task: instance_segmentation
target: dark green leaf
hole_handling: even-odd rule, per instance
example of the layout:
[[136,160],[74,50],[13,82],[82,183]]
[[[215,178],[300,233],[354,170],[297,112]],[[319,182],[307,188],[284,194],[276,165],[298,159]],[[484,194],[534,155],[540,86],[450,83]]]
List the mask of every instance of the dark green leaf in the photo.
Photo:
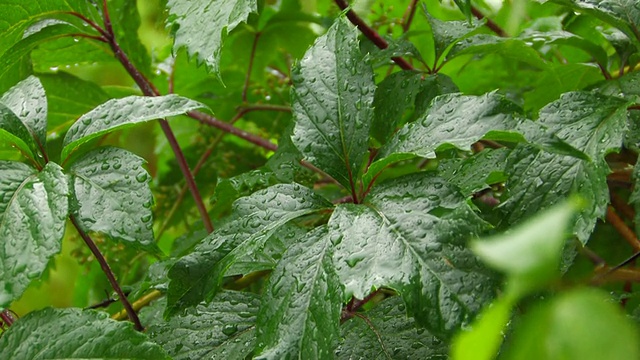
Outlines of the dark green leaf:
[[205,107],[204,105],[192,100],[172,94],[164,96],[154,97],[132,96],[120,99],[112,99],[80,117],[70,128],[64,140],[64,146],[61,158],[66,159],[71,152],[81,145],[93,139],[112,131],[129,127],[139,123],[182,114],[192,110]]
[[446,337],[472,318],[482,305],[493,296],[493,279],[466,246],[466,241],[488,226],[477,217],[457,190],[442,179],[425,173],[408,175],[383,184],[375,188],[365,200],[366,205],[343,204],[338,206],[329,222],[331,238],[337,243],[335,250],[335,262],[347,299],[352,295],[361,299],[368,295],[372,288],[389,287],[398,291],[406,302],[410,313],[414,315],[418,323],[424,325],[436,336]]
[[330,358],[334,353],[334,349],[338,342],[340,317],[342,305],[342,297],[340,285],[332,260],[332,246],[326,226],[321,226],[310,232],[296,243],[291,245],[271,275],[267,289],[263,297],[257,321],[257,359],[281,359],[285,358],[316,359]]
[[355,317],[344,323],[341,327],[343,340],[336,352],[336,359],[406,359],[447,360],[448,347],[446,343],[436,338],[424,329],[417,328],[414,321],[406,316],[406,308],[400,297],[394,297],[383,301],[372,310],[362,314],[370,321],[371,325],[360,317]]
[[116,39],[122,50],[128,57],[136,68],[149,77],[151,74],[151,60],[146,48],[141,42],[138,36],[138,32],[141,22],[137,6],[137,1],[125,0],[108,0],[110,20],[112,21]]
[[16,85],[8,91],[0,98],[0,102],[9,108],[21,120],[40,149],[44,150],[46,143],[47,117],[47,101],[44,89],[38,78],[31,76]]
[[259,304],[259,297],[254,294],[245,292],[223,291],[216,295],[208,305],[201,304],[194,308],[188,310],[186,314],[180,316],[176,316],[165,322],[159,317],[146,328],[150,339],[159,344],[176,360],[185,359],[200,359],[243,360],[252,352],[255,345],[255,322]]
[[223,276],[232,265],[239,261],[246,261],[246,256],[257,256],[256,252],[261,249],[273,234],[290,220],[328,208],[333,205],[308,189],[297,184],[279,184],[239,199],[234,203],[231,217],[221,226],[198,245],[191,254],[181,258],[172,268],[169,273],[170,283],[168,294],[168,304],[167,313],[171,315],[182,309],[196,305],[206,299],[210,299],[220,287]]
[[506,148],[494,149],[486,149],[472,157],[462,160],[444,160],[439,163],[439,174],[451,183],[456,185],[461,188],[461,192],[467,196],[479,191],[485,189],[490,185],[506,181],[507,179],[504,174],[507,156],[509,155],[510,150]]
[[147,359],[152,360],[169,359],[160,346],[149,341],[143,333],[135,331],[130,324],[109,319],[106,312],[84,311],[75,308],[61,309],[48,308],[43,310],[32,312],[17,321],[0,339],[0,346],[3,350],[3,356],[13,359],[99,359]]
[[542,47],[545,45],[562,45],[574,47],[582,50],[591,55],[596,62],[604,66],[608,63],[607,55],[604,49],[592,42],[579,36],[569,32],[560,30],[554,31],[533,31],[527,30],[518,38],[530,43],[533,47],[538,48]]
[[373,68],[377,68],[382,66],[391,64],[392,58],[396,57],[411,58],[415,59],[422,63],[425,63],[420,53],[414,44],[406,39],[402,38],[398,39],[390,38],[386,39],[388,46],[387,48],[383,49],[378,48],[374,43],[363,43],[368,47],[362,50],[363,53],[368,53],[366,60],[371,63]]
[[638,329],[606,295],[594,289],[579,289],[562,294],[527,313],[521,321],[515,324],[512,341],[504,355],[504,359],[560,359],[611,360],[640,357],[640,351],[638,345]]
[[[445,54],[446,49],[450,46],[469,36],[483,24],[478,21],[468,22],[470,21],[441,21],[431,16],[428,12],[426,6],[423,6],[424,13],[427,18],[432,31],[432,35],[434,40],[435,54],[436,61],[440,61],[445,60],[441,57]],[[469,5],[467,0],[457,0],[456,3],[460,5],[463,1]],[[465,12],[466,16],[470,14],[470,8],[467,8],[468,12]]]
[[3,211],[0,215],[0,235],[4,243],[0,250],[0,307],[6,307],[21,295],[32,280],[41,275],[51,257],[60,251],[68,210],[68,199],[69,189],[66,177],[59,165],[49,162],[40,173],[21,163],[0,161],[0,205]]
[[[190,2],[186,2],[179,0],[169,0],[167,4],[169,11],[169,21],[178,26],[175,35],[175,50],[185,47],[189,55],[197,57],[199,63],[204,62],[210,70],[216,74],[220,73],[219,64],[221,50],[225,36],[241,23],[246,21],[250,13],[257,12],[257,0],[198,0]],[[203,23],[208,25],[203,27]]]
[[363,165],[367,151],[369,129],[373,116],[372,105],[375,88],[372,69],[365,61],[358,48],[357,30],[347,23],[345,19],[339,18],[325,35],[319,38],[294,70],[292,76],[294,87],[291,93],[293,110],[296,121],[292,138],[294,143],[308,161],[326,172],[348,189],[352,188]]
[[102,147],[87,153],[71,165],[69,169],[73,191],[73,201],[72,210],[83,230],[97,232],[147,251],[158,253],[152,229],[153,221],[151,208],[153,204],[153,198],[149,185],[151,177],[142,166],[145,160],[123,149],[110,147]]
[[31,158],[35,158],[34,154],[37,154],[37,146],[34,139],[25,124],[7,107],[0,102],[0,140],[3,140],[15,146],[26,156]]

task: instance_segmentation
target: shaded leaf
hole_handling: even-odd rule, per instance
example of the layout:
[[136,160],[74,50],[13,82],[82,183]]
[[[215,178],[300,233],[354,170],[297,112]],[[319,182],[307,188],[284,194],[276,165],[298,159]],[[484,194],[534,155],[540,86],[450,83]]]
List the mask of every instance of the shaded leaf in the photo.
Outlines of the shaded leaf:
[[73,191],[72,212],[84,230],[101,233],[135,247],[154,253],[160,252],[156,245],[152,229],[153,221],[152,210],[153,198],[149,185],[151,177],[142,166],[145,160],[123,149],[111,147],[101,147],[86,154],[72,164],[69,169]]
[[147,359],[152,360],[169,359],[160,346],[149,341],[146,335],[133,329],[130,323],[120,322],[110,319],[106,312],[84,311],[76,308],[60,309],[46,309],[32,312],[17,321],[0,339],[0,346],[3,350],[3,356],[10,358],[35,359],[95,359],[99,358],[122,359]]
[[538,52],[531,47],[523,40],[511,38],[505,38],[492,35],[478,34],[460,41],[453,46],[447,55],[447,60],[466,54],[474,54],[481,55],[493,54],[501,56],[507,59],[524,63],[539,69],[544,69],[548,66],[540,56]]
[[310,232],[296,243],[291,245],[272,274],[263,297],[257,321],[257,359],[308,358],[326,358],[332,356],[339,337],[339,323],[342,305],[342,296],[339,281],[332,262],[332,243],[329,238],[326,226],[321,226]]
[[51,257],[60,251],[68,210],[68,198],[69,190],[66,177],[58,165],[50,162],[39,172],[21,163],[0,161],[0,205],[3,211],[0,215],[0,237],[5,240],[0,250],[0,307],[6,307],[21,295],[32,280],[40,277]]
[[291,93],[295,124],[292,140],[306,160],[318,167],[349,189],[353,188],[367,152],[369,127],[373,117],[372,105],[375,88],[372,69],[365,61],[358,47],[357,30],[347,23],[345,19],[339,18],[326,34],[319,38],[293,71],[292,78],[294,86]]
[[[175,50],[185,47],[189,55],[197,57],[199,63],[204,62],[210,70],[216,74],[220,73],[219,65],[221,49],[226,35],[241,23],[246,21],[250,13],[257,13],[257,0],[199,0],[187,2],[176,0],[168,0],[167,4],[169,11],[169,22],[178,26],[175,35]],[[208,24],[204,28],[202,24]]]
[[9,108],[23,123],[29,132],[31,137],[36,143],[38,147],[41,151],[45,149],[46,141],[47,119],[47,101],[44,89],[38,78],[32,76],[17,84],[8,91],[0,98],[0,102]]
[[479,153],[471,157],[464,159],[446,159],[439,162],[439,175],[461,188],[461,193],[467,196],[487,188],[491,185],[506,181],[507,177],[504,173],[506,164],[506,160],[511,150],[505,148],[498,149],[486,149]]
[[371,289],[386,286],[398,291],[405,301],[410,314],[414,315],[417,322],[439,337],[447,337],[462,325],[470,321],[478,310],[492,297],[494,282],[490,274],[466,247],[466,241],[488,227],[469,207],[464,197],[442,179],[425,173],[419,173],[401,177],[377,186],[365,200],[365,205],[342,204],[337,207],[329,222],[331,238],[336,238],[335,262],[347,299],[352,295],[361,299],[368,295]]
[[[428,13],[426,5],[423,5],[423,11],[426,16],[431,29],[432,35],[434,40],[435,56],[436,61],[442,61],[446,50],[450,46],[471,35],[476,30],[482,26],[482,22],[474,20],[473,22],[467,21],[442,21],[433,17]],[[467,0],[455,0],[459,6],[464,3],[466,4],[466,10],[460,7],[468,18],[470,14],[470,5]]]
[[205,107],[204,105],[192,100],[172,94],[164,96],[153,97],[135,96],[110,100],[82,116],[72,125],[64,139],[61,159],[66,159],[71,152],[81,145],[93,139],[112,131],[129,127],[139,123],[182,114],[192,110]]
[[7,107],[0,102],[0,139],[1,139],[15,146],[27,157],[35,158],[35,154],[37,154],[37,146],[34,139],[25,124]]

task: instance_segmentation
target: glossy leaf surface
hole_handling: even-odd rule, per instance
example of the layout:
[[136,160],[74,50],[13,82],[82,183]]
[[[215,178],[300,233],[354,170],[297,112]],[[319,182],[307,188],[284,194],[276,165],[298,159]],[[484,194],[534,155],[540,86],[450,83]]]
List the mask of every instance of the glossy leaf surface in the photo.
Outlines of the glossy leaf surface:
[[346,23],[346,19],[338,19],[325,35],[317,39],[313,47],[309,49],[292,74],[293,88],[291,93],[295,125],[292,137],[294,144],[301,152],[305,159],[330,175],[348,189],[353,187],[363,164],[367,150],[369,129],[373,116],[372,105],[375,88],[372,69],[365,61],[358,47],[357,30]]
[[47,101],[45,91],[38,78],[31,76],[13,87],[0,98],[0,102],[9,108],[23,123],[29,132],[31,137],[36,143],[39,149],[44,149],[46,142],[47,118]]
[[13,145],[23,153],[23,154],[33,158],[36,152],[37,146],[28,129],[20,119],[7,107],[0,102],[0,138],[6,142]]
[[0,236],[5,240],[0,250],[0,307],[7,307],[12,301],[20,296],[32,280],[40,277],[51,257],[60,251],[68,210],[68,198],[69,190],[66,176],[56,163],[48,163],[40,173],[21,163],[0,161],[0,205],[3,211],[0,215]]

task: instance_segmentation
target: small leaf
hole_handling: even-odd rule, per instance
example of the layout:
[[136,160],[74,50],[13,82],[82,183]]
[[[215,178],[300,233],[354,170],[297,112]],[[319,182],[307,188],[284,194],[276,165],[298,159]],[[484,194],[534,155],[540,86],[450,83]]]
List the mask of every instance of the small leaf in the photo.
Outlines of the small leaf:
[[[221,51],[225,36],[242,22],[246,22],[249,14],[257,12],[257,0],[199,0],[187,2],[179,0],[169,0],[167,4],[169,11],[169,22],[178,26],[175,35],[175,52],[185,46],[190,56],[196,56],[199,63],[204,62],[212,73],[220,75],[219,64]],[[208,24],[204,28],[202,24]]]
[[246,292],[224,291],[217,294],[208,305],[201,304],[194,308],[188,310],[186,314],[180,316],[176,316],[165,322],[159,316],[147,326],[147,333],[150,339],[164,348],[174,360],[207,359],[234,360],[243,360],[253,351],[255,344],[255,322],[260,302],[257,295]]
[[0,102],[9,108],[23,123],[29,132],[31,137],[36,143],[40,151],[44,151],[46,143],[47,117],[47,101],[45,91],[38,78],[31,76],[16,85],[8,91],[0,98]]
[[447,56],[447,61],[464,54],[488,55],[486,54],[498,55],[508,59],[524,63],[536,68],[543,70],[547,68],[547,63],[540,57],[539,53],[530,46],[523,40],[511,38],[505,38],[492,35],[479,34],[462,40],[452,47]]
[[291,245],[272,274],[261,304],[257,322],[257,351],[256,359],[281,359],[285,358],[318,359],[330,358],[334,353],[334,349],[337,344],[339,333],[339,324],[342,305],[342,296],[338,278],[332,262],[332,244],[327,233],[326,226],[321,226],[310,232],[296,243]]
[[347,23],[345,19],[339,18],[326,34],[319,38],[293,71],[292,78],[294,86],[291,93],[295,124],[292,138],[294,143],[308,161],[323,170],[348,189],[352,189],[361,170],[367,151],[370,125],[373,117],[372,105],[375,88],[372,69],[365,61],[358,47],[357,30]]
[[154,97],[134,96],[118,99],[112,99],[101,105],[79,118],[70,128],[63,142],[62,159],[66,159],[71,152],[81,145],[93,139],[112,131],[129,127],[142,122],[183,114],[189,111],[207,106],[192,100],[172,94],[170,95]]
[[72,212],[84,230],[101,233],[139,248],[156,254],[160,252],[156,245],[152,229],[153,221],[152,210],[153,198],[149,185],[151,177],[142,166],[145,160],[123,149],[108,147],[102,147],[87,153],[71,165],[69,169],[73,191]]
[[254,255],[278,229],[293,219],[332,207],[331,203],[317,195],[311,189],[295,184],[279,184],[257,192],[249,196],[238,199],[233,205],[232,214],[227,221],[198,245],[192,253],[181,258],[169,271],[170,284],[168,294],[167,314],[171,315],[182,309],[196,305],[204,300],[209,299],[218,291],[225,273],[235,262],[246,261],[246,255]]
[[14,162],[0,161],[0,206],[3,210],[0,216],[0,235],[4,243],[0,250],[0,308],[6,307],[21,295],[32,280],[40,277],[51,257],[60,251],[68,210],[68,198],[69,190],[66,177],[58,165],[50,161],[39,174],[25,164]]
[[491,185],[506,181],[507,177],[504,174],[507,157],[511,151],[505,147],[498,149],[486,149],[479,153],[471,157],[462,160],[456,159],[449,160],[445,159],[439,162],[439,175],[461,188],[461,193],[467,196],[487,188]]
[[[426,5],[423,5],[423,11],[426,16],[429,23],[434,41],[435,54],[435,58],[438,62],[444,60],[442,57],[448,47],[456,43],[469,36],[483,24],[478,21],[468,22],[470,21],[442,21],[433,17],[428,13]],[[470,8],[467,0],[456,0],[456,4],[462,9],[461,4],[466,2],[466,11],[462,10],[468,18],[470,14]]]
[[21,318],[6,331],[0,339],[0,347],[7,358],[18,359],[116,359],[147,359],[152,360],[169,359],[160,346],[149,341],[143,333],[135,331],[129,323],[119,322],[108,318],[108,314],[103,312],[85,311],[76,308],[60,309],[47,308],[43,310],[34,311]]
[[638,329],[623,313],[618,306],[610,301],[604,293],[594,289],[578,289],[561,294],[528,312],[513,329],[512,340],[504,353],[504,359],[558,359],[613,360],[625,358],[633,359],[640,357],[640,351],[638,345]]
[[330,236],[335,242],[335,262],[347,299],[352,295],[360,299],[368,295],[372,289],[384,286],[397,290],[406,302],[410,314],[414,315],[417,322],[439,337],[448,337],[463,324],[468,322],[482,306],[492,297],[494,282],[490,274],[466,247],[466,241],[488,226],[475,215],[466,202],[453,186],[448,185],[444,180],[425,173],[417,173],[397,178],[376,187],[365,200],[365,205],[342,204],[337,207],[329,222]]
[[37,152],[37,146],[33,137],[32,138],[29,130],[21,120],[7,107],[0,102],[0,139],[5,141],[15,146],[26,156],[35,159],[35,155]]
[[373,309],[361,314],[370,324],[360,317],[354,317],[341,325],[342,341],[336,352],[336,359],[414,359],[445,360],[448,350],[447,343],[440,340],[424,329],[416,327],[414,320],[406,317],[406,306],[398,296],[383,301]]

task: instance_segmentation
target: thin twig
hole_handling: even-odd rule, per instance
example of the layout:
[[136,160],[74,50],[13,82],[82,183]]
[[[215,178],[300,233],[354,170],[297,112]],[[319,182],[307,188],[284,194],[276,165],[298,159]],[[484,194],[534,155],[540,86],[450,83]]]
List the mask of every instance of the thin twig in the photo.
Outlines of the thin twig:
[[109,37],[109,36],[106,31],[94,22],[86,17],[82,14],[75,12],[62,12],[65,14],[71,15],[80,19],[87,24],[99,32],[105,39]]
[[616,192],[610,191],[611,204],[617,212],[618,212],[628,220],[633,222],[635,219],[635,213],[634,209],[625,202]]
[[252,71],[258,42],[261,34],[260,32],[256,32],[252,46],[250,56],[248,69],[246,74],[245,81],[242,92],[242,101],[246,103],[247,101],[247,94],[249,86]]
[[230,124],[222,121],[210,115],[196,111],[191,111],[187,113],[188,116],[201,122],[237,136],[247,141],[271,151],[276,151],[278,146],[265,139],[247,132],[238,128],[237,128]]
[[403,17],[403,21],[402,25],[403,29],[403,33],[406,33],[409,29],[414,17],[417,7],[418,0],[411,0],[411,1]]
[[471,12],[478,20],[486,19],[486,21],[485,26],[486,26],[499,36],[502,37],[509,37],[509,35],[496,23],[492,20],[486,17],[480,10],[473,6],[471,6]]
[[121,301],[128,317],[134,325],[135,329],[142,332],[144,329],[138,317],[131,304],[124,293],[116,279],[116,278],[108,263],[93,240],[84,232],[74,216],[70,214],[70,219],[77,231],[91,251],[98,262],[102,270],[105,274],[109,282]]
[[[153,301],[163,296],[161,292],[157,290],[153,290],[146,294],[134,302],[132,306],[135,311],[139,311],[146,306],[147,306]],[[125,311],[121,311],[111,316],[112,319],[117,320],[123,320],[127,315]]]
[[640,242],[634,233],[625,223],[619,216],[615,211],[612,206],[608,206],[606,214],[606,219],[618,232],[636,251],[636,252],[640,251]]

